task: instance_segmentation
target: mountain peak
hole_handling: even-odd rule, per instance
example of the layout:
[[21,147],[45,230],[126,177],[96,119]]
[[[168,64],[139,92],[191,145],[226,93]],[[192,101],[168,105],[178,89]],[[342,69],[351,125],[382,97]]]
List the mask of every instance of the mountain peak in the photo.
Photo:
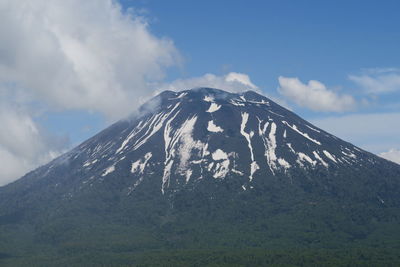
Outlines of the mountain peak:
[[[94,255],[98,255],[100,246],[110,250],[109,242],[120,236],[114,244],[116,252],[126,248],[160,248],[193,245],[193,239],[208,247],[213,243],[215,247],[248,242],[274,248],[277,243],[286,245],[289,239],[295,244],[326,245],[348,244],[349,240],[364,241],[368,235],[372,243],[376,244],[376,233],[388,233],[382,242],[398,234],[400,170],[399,166],[371,154],[322,130],[256,92],[231,93],[211,88],[199,88],[179,92],[165,91],[143,105],[140,114],[128,120],[119,121],[60,157],[28,174],[11,184],[0,188],[0,232],[5,238],[0,240],[2,248],[7,248],[15,253],[15,240],[21,240],[22,247],[36,248],[41,239],[50,244],[43,251],[57,247],[57,253],[82,240],[85,254],[89,244],[95,244]],[[393,237],[393,245],[399,240]]]
[[[122,120],[79,146],[68,154],[69,167],[76,166],[72,171],[79,175],[82,187],[122,176],[130,177],[131,181],[124,190],[128,195],[134,192],[148,179],[153,180],[163,194],[167,192],[171,193],[185,188],[189,185],[194,186],[204,180],[211,179],[221,180],[228,179],[237,179],[239,190],[248,190],[269,177],[280,176],[293,177],[300,172],[319,173],[330,173],[345,169],[363,168],[384,161],[377,157],[335,137],[311,124],[265,97],[253,91],[248,91],[241,93],[232,93],[212,88],[197,88],[178,92],[164,91],[141,107],[142,113],[127,123]],[[46,168],[49,174],[55,171],[55,163],[50,163]]]
[[199,88],[194,88],[177,92],[167,90],[162,92],[156,97],[167,98],[180,97],[178,98],[187,97],[197,98],[196,97],[204,98],[204,96],[208,96],[217,99],[228,99],[244,97],[248,98],[250,100],[260,100],[262,99],[269,100],[268,98],[256,92],[251,90],[240,92],[230,92],[215,88],[203,87],[197,87]]

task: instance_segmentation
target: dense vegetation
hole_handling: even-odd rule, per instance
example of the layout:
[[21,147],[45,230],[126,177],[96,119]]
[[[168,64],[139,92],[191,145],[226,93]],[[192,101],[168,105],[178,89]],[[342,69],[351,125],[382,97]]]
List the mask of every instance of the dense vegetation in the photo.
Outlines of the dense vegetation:
[[[13,183],[0,188],[0,266],[238,266],[400,266],[400,166],[361,150],[321,130],[315,129],[296,115],[252,91],[242,95],[246,99],[236,106],[241,97],[217,90],[204,88],[183,93],[164,92],[155,100],[160,109],[154,114],[144,108],[142,117],[118,122],[64,155],[30,173]],[[202,140],[203,152],[192,150],[191,164],[182,160],[182,153],[177,153],[168,169],[166,150],[176,153],[188,144],[193,145],[186,135],[174,135],[175,145],[169,146],[164,129],[174,128],[174,133],[180,133],[185,123],[195,117],[197,126],[193,128],[193,140]],[[263,128],[276,137],[276,155],[286,160],[292,167],[275,169],[265,159],[265,141],[260,133],[260,118],[268,119]],[[212,166],[226,162],[212,157],[218,148],[230,154],[229,167],[235,169],[216,179],[217,169]],[[247,133],[257,133],[251,141],[260,170],[249,174],[252,162],[248,144],[242,132],[244,123]],[[330,150],[329,164],[318,164],[309,159],[304,162],[304,155],[326,154]],[[210,94],[216,96],[221,107],[216,113],[205,112],[211,105],[203,99]],[[211,118],[226,130],[226,134],[211,134],[207,129]],[[158,120],[165,120],[162,114],[170,114],[168,122],[155,125]],[[244,112],[250,114],[253,119],[243,120]],[[139,170],[131,171],[134,164],[142,166]],[[272,121],[276,122],[277,130],[272,131]],[[132,147],[120,151],[130,141]],[[138,133],[133,139],[127,138],[134,132]],[[170,171],[171,177],[164,176],[165,170]],[[147,164],[142,162],[150,152]],[[179,109],[171,113],[179,103]],[[182,162],[188,163],[183,169]]]
[[108,266],[112,267],[129,266],[214,266],[353,266],[400,266],[399,250],[355,248],[353,249],[339,250],[329,249],[294,249],[278,250],[256,249],[245,249],[239,250],[235,249],[189,250],[154,250],[140,253],[123,251],[121,252],[109,252],[83,253],[66,257],[54,257],[44,254],[24,258],[10,259],[3,255],[2,266],[72,266]]
[[372,187],[361,187],[345,177],[337,176],[334,184],[319,180],[301,179],[299,174],[295,181],[283,176],[263,180],[252,190],[240,190],[241,182],[236,179],[229,179],[222,182],[210,179],[190,188],[163,196],[152,183],[153,179],[143,184],[144,189],[128,196],[119,193],[117,184],[110,180],[83,194],[65,199],[42,193],[34,197],[30,196],[28,202],[22,204],[23,196],[8,205],[14,205],[14,209],[2,208],[0,219],[0,266],[7,266],[400,266],[400,233],[399,229],[400,211],[397,199],[393,199],[398,187],[386,188],[385,204],[365,190],[376,190]]

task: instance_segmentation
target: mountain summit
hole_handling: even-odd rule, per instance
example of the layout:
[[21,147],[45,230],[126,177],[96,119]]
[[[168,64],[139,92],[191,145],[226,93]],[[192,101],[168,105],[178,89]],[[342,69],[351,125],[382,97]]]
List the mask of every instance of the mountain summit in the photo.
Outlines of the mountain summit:
[[[205,179],[236,179],[241,181],[241,190],[251,189],[260,180],[279,175],[293,180],[297,172],[331,175],[340,170],[374,168],[380,164],[389,164],[384,160],[336,137],[318,128],[267,98],[252,91],[239,94],[233,94],[221,90],[206,88],[177,92],[165,91],[141,107],[139,115],[115,124],[71,151],[22,179],[27,180],[29,176],[34,176],[41,181],[50,178],[53,186],[57,184],[54,174],[63,169],[69,174],[65,177],[58,176],[61,182],[74,182],[80,188],[90,187],[107,180],[128,176],[126,188],[121,189],[128,195],[139,189],[141,183],[153,176],[158,177],[159,189],[162,193],[171,192],[195,185]],[[79,192],[67,192],[73,194]]]
[[[139,235],[140,239],[120,241],[124,246],[162,248],[192,248],[195,244],[235,247],[247,246],[266,247],[291,243],[296,244],[337,246],[350,240],[365,241],[378,235],[391,236],[394,228],[384,228],[383,225],[396,225],[400,200],[400,166],[369,153],[322,130],[265,97],[252,91],[236,94],[209,88],[199,88],[179,92],[165,91],[144,104],[136,115],[116,123],[62,156],[26,175],[17,181],[0,189],[0,233],[10,225],[20,225],[7,236],[18,235],[27,230],[32,240],[50,240],[59,247],[66,246],[71,242],[96,243],[102,230],[109,227],[113,232],[104,234],[112,239],[124,230],[129,237]],[[76,229],[86,233],[88,237],[81,239]],[[17,253],[5,243],[1,243],[12,254]]]

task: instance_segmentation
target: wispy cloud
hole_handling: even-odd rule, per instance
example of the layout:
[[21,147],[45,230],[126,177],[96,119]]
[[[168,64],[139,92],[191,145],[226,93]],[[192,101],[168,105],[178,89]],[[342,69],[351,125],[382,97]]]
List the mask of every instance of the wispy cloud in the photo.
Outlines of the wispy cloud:
[[400,91],[400,69],[392,68],[376,68],[370,69],[363,70],[361,74],[357,75],[349,75],[349,79],[355,83],[366,92],[372,94],[385,94]]
[[200,87],[207,87],[220,89],[232,92],[242,92],[248,90],[252,90],[259,91],[259,88],[254,84],[252,82],[250,78],[247,74],[234,72],[227,73],[229,74],[219,76],[214,74],[209,73],[199,77],[195,77],[186,79],[180,79],[170,82],[172,83],[157,84],[158,90],[160,91],[167,90],[178,91],[190,89]]
[[301,81],[297,78],[293,78],[280,76],[278,79],[279,81],[279,87],[278,89],[279,93],[291,101],[302,107],[305,107],[315,111],[322,111],[341,112],[351,110],[356,107],[356,102],[352,96],[344,94],[341,95],[334,91],[328,88],[322,83],[315,80],[311,80],[306,84]]

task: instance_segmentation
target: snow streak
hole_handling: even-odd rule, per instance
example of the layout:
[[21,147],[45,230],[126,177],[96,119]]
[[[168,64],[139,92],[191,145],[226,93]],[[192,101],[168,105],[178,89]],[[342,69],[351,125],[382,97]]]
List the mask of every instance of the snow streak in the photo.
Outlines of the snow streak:
[[248,143],[248,146],[250,151],[251,157],[250,174],[249,178],[251,182],[253,178],[253,175],[258,168],[259,170],[259,167],[254,158],[253,149],[251,143],[251,137],[253,132],[252,132],[249,134],[245,132],[245,128],[249,117],[249,114],[245,112],[243,112],[241,113],[242,117],[242,120],[240,129],[240,133],[245,137]]

